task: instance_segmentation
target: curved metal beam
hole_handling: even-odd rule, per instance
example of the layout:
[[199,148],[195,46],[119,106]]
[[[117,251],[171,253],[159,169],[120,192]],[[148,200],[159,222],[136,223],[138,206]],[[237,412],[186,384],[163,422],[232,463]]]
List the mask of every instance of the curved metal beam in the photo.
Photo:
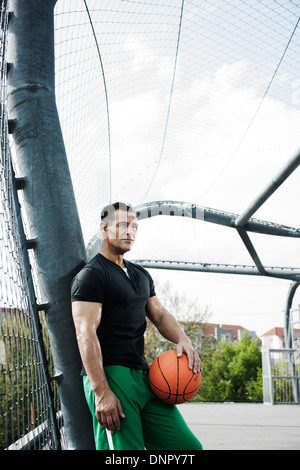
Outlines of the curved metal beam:
[[[137,214],[137,218],[140,220],[160,215],[186,217],[229,227],[237,229],[235,221],[239,217],[238,214],[231,213],[193,204],[185,202],[171,201],[166,200],[162,201],[155,201],[141,204],[134,207]],[[262,220],[251,218],[243,227],[243,229],[250,232],[254,232],[262,234],[281,236],[296,238],[300,238],[300,229]]]
[[188,271],[224,274],[235,274],[253,276],[264,276],[288,280],[292,280],[296,282],[300,282],[300,268],[265,267],[265,273],[263,274],[258,270],[256,266],[246,265],[237,265],[213,263],[202,263],[198,262],[176,261],[154,260],[132,260],[133,263],[136,263],[146,268],[153,269],[160,269]]

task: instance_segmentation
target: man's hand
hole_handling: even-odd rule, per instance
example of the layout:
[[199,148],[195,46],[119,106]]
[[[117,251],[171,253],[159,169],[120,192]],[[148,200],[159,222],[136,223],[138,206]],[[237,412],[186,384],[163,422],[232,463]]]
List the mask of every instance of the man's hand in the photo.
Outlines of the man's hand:
[[187,341],[183,341],[178,343],[176,347],[177,353],[177,357],[181,357],[183,353],[186,353],[188,360],[189,364],[189,368],[195,373],[200,373],[203,369],[201,360],[198,354],[191,344]]
[[96,415],[98,420],[101,425],[113,433],[121,428],[120,422],[120,418],[125,418],[125,417],[120,401],[112,391],[109,389],[100,396],[95,396]]

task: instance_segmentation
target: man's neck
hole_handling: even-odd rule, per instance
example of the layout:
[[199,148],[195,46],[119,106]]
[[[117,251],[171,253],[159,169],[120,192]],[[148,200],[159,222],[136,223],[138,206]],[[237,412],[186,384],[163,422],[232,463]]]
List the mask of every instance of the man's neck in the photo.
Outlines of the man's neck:
[[125,265],[123,257],[125,255],[121,254],[118,254],[114,253],[104,248],[106,247],[102,247],[100,254],[111,261],[118,265],[122,268],[125,268]]

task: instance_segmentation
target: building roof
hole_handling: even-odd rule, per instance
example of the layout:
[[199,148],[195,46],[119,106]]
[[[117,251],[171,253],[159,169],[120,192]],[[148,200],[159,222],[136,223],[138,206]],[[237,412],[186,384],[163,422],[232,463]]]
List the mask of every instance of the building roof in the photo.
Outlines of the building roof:
[[277,336],[281,338],[284,338],[284,328],[280,327],[275,327],[273,328],[262,335],[260,336]]
[[204,335],[214,335],[215,333],[215,329],[217,328],[233,330],[234,337],[237,338],[238,336],[238,330],[245,330],[245,328],[239,325],[222,324],[206,323],[204,329]]
[[[262,335],[260,336],[277,336],[282,339],[284,338],[284,328],[280,327],[275,327],[270,330]],[[294,332],[300,333],[300,329],[294,329]]]

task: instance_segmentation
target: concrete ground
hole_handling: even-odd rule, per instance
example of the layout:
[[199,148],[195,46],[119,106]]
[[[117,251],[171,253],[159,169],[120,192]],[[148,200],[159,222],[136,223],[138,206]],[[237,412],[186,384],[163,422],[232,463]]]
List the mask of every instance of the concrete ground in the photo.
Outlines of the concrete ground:
[[188,403],[177,406],[190,428],[203,445],[204,450],[300,450],[300,405],[277,405],[253,404],[209,404]]

